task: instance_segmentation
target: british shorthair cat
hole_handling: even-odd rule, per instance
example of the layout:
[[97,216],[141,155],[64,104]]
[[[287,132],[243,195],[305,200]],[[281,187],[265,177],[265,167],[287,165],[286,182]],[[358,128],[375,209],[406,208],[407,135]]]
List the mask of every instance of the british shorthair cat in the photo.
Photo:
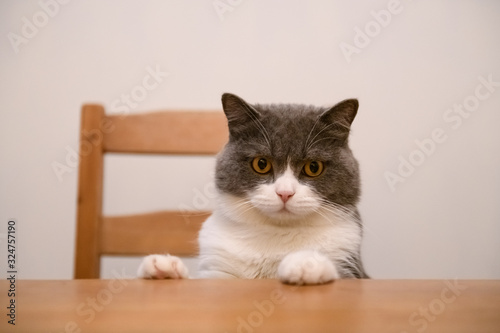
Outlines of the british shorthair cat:
[[[218,196],[213,214],[205,221],[199,234],[199,278],[241,278],[248,279],[277,278],[286,283],[297,284],[321,284],[340,278],[368,278],[361,261],[360,248],[362,237],[362,223],[356,206],[360,195],[360,180],[358,164],[347,144],[350,128],[358,109],[358,101],[354,99],[345,100],[330,108],[293,104],[252,105],[235,95],[226,93],[222,97],[223,108],[227,118],[229,130],[229,141],[217,157],[215,180]],[[144,258],[138,270],[139,278],[188,278],[188,270],[179,258],[168,255],[151,255]]]

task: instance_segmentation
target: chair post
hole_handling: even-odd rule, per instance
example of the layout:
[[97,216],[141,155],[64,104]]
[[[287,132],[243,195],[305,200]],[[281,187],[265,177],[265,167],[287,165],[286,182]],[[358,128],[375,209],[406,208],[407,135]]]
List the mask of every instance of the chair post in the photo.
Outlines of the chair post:
[[78,190],[76,242],[75,265],[74,276],[76,279],[91,278],[99,278],[100,274],[100,242],[99,233],[102,216],[103,158],[103,133],[101,128],[104,118],[104,108],[100,105],[83,105],[81,113],[80,152]]

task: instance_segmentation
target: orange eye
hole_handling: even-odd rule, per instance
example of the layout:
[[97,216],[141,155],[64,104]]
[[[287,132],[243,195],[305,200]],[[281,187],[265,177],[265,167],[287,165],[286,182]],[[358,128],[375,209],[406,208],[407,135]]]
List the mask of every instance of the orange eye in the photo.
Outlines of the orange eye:
[[323,171],[324,170],[324,166],[322,162],[318,161],[312,161],[306,163],[303,170],[306,175],[310,177],[316,177],[320,175]]
[[253,159],[252,163],[252,167],[254,170],[256,172],[260,174],[265,174],[269,172],[271,170],[272,166],[270,162],[265,158],[261,157],[257,157]]

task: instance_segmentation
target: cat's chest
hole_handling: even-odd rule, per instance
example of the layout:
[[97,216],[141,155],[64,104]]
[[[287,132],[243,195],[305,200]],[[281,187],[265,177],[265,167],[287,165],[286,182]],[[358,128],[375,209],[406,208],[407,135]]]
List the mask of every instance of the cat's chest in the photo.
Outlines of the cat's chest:
[[203,259],[209,262],[223,263],[224,269],[231,272],[236,276],[247,278],[270,278],[275,277],[278,265],[287,254],[305,249],[318,251],[334,260],[343,251],[356,247],[359,242],[359,233],[356,229],[354,224],[311,226],[293,226],[281,227],[270,225],[253,225],[226,220],[215,212],[205,223],[199,236],[200,254]]
[[309,248],[319,246],[325,239],[326,234],[324,228],[292,228],[294,227],[283,228],[263,227],[258,227],[242,228],[239,239],[239,246],[243,247],[250,252],[254,251],[259,253],[272,254],[285,254],[291,251],[300,249],[305,247]]
[[358,242],[359,234],[359,229],[355,223],[337,223],[309,226],[283,226],[239,223],[228,220],[218,214],[214,214],[204,223],[199,239],[201,248],[205,246],[220,248],[239,255],[256,256],[280,256],[296,250],[307,249],[319,250],[327,252],[340,248],[349,248],[351,244],[355,246]]
[[214,217],[212,221],[207,221],[207,229],[205,240],[209,239],[209,241],[212,245],[223,248],[230,253],[236,254],[249,260],[267,258],[271,261],[276,260],[291,252],[305,248],[312,249],[320,249],[332,244],[331,240],[333,229],[332,227],[281,227],[270,225],[252,225],[233,223],[225,223],[225,221],[218,220]]
[[325,252],[326,244],[325,233],[320,230],[313,229],[305,230],[301,228],[289,228],[282,230],[276,230],[262,228],[244,232],[246,234],[236,241],[233,249],[227,248],[235,254],[234,260],[239,262],[240,271],[244,273],[247,278],[275,278],[277,273],[278,266],[287,254],[304,249],[312,249]]

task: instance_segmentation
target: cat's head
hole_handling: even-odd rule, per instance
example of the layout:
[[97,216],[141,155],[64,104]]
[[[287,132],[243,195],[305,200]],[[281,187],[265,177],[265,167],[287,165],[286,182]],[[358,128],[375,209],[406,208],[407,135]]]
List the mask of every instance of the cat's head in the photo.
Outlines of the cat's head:
[[330,216],[332,213],[354,208],[359,198],[360,188],[358,164],[348,146],[348,138],[351,124],[357,112],[358,103],[355,99],[345,100],[330,108],[291,104],[250,105],[237,96],[225,93],[222,97],[223,108],[227,117],[230,135],[229,141],[218,157],[216,169],[216,185],[224,201],[225,209],[237,217],[251,216],[272,223],[288,223],[313,216]]

